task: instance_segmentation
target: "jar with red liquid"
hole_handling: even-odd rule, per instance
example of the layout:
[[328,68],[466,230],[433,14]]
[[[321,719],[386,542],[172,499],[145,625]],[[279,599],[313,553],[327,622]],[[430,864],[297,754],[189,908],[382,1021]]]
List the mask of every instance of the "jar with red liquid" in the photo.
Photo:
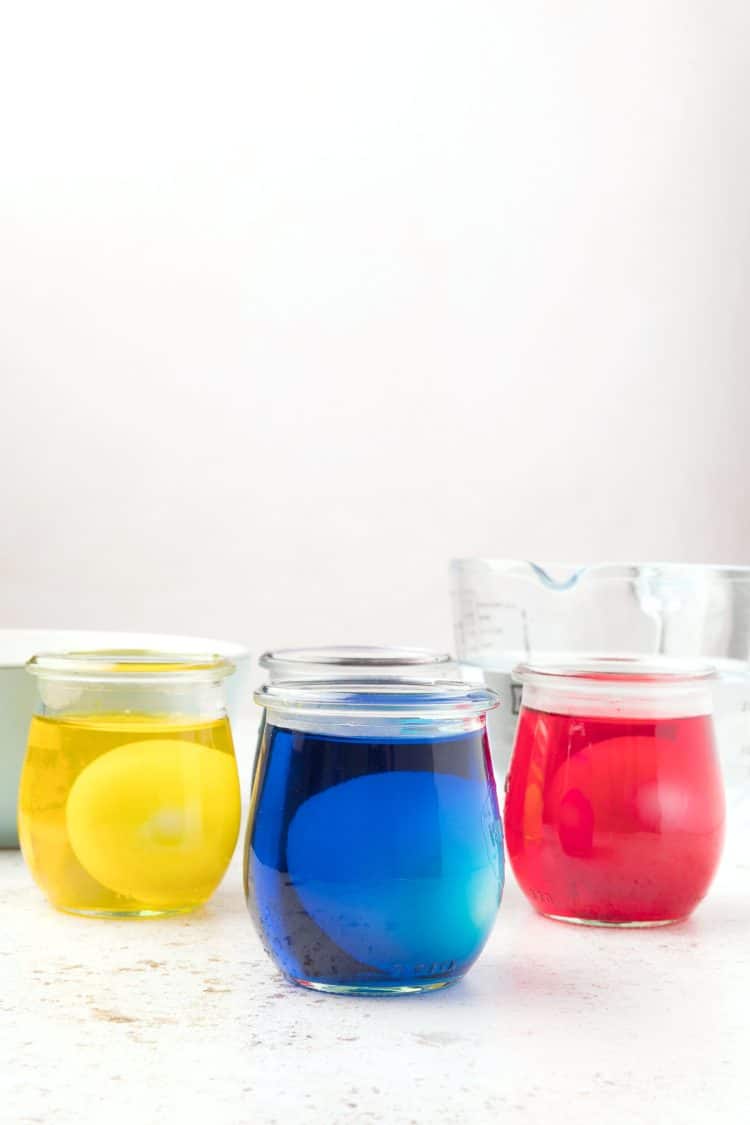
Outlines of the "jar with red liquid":
[[724,836],[724,798],[711,718],[713,670],[707,667],[651,664],[635,659],[593,660],[550,665],[523,665],[514,672],[523,685],[521,711],[506,788],[505,825],[507,851],[519,886],[538,912],[556,920],[608,926],[657,926],[687,917],[706,894],[718,865]]

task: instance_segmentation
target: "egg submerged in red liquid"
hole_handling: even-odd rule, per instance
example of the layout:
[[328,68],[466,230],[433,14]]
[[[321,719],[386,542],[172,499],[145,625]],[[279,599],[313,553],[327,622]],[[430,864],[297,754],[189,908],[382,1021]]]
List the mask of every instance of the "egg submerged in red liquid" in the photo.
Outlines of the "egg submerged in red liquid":
[[[519,885],[538,911],[565,920],[609,924],[650,925],[678,920],[688,915],[705,895],[719,862],[724,832],[724,801],[710,714],[652,718],[641,714],[566,714],[522,706],[505,802],[505,825],[508,854]],[[598,704],[589,698],[579,709],[591,712]],[[547,690],[544,702],[554,702],[552,690]]]

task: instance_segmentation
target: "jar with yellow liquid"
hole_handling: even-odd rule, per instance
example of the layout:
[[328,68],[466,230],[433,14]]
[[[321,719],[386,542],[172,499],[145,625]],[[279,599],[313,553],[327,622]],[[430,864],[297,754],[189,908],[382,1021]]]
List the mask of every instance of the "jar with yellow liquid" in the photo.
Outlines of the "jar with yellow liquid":
[[56,908],[77,914],[110,917],[147,917],[187,912],[204,903],[218,886],[232,857],[240,826],[240,789],[230,726],[225,709],[224,681],[235,669],[224,657],[177,655],[151,652],[99,651],[90,653],[38,654],[26,665],[39,687],[39,704],[31,724],[19,795],[19,834],[24,857],[34,877]]

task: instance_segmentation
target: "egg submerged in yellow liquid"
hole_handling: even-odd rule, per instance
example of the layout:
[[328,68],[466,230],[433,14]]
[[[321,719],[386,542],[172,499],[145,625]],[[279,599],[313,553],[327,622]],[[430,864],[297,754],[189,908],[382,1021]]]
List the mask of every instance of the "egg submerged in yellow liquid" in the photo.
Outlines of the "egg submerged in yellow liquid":
[[22,780],[19,824],[24,855],[38,881],[58,907],[78,912],[108,914],[153,914],[189,910],[208,899],[225,872],[237,841],[240,813],[239,785],[228,720],[190,724],[133,716],[93,716],[62,721],[34,718]]

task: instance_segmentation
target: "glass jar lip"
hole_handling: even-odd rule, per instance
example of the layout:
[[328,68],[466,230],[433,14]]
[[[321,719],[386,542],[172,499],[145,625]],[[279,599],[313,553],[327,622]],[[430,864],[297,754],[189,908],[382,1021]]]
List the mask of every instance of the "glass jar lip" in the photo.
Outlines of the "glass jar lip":
[[347,666],[377,669],[396,665],[411,666],[431,666],[449,664],[453,662],[451,655],[413,647],[362,645],[335,645],[331,646],[314,646],[272,650],[264,652],[259,659],[259,665],[266,670],[280,664]]
[[102,649],[85,651],[45,652],[34,655],[25,665],[27,672],[46,680],[75,680],[93,683],[117,682],[142,683],[214,682],[230,675],[235,671],[234,662],[219,654],[194,654],[132,649]]
[[263,685],[254,694],[255,703],[269,711],[308,716],[339,716],[399,718],[447,718],[460,719],[480,716],[499,705],[500,699],[494,691],[458,681],[430,681],[401,678],[360,677],[346,680],[282,681]]
[[573,686],[585,690],[610,692],[614,689],[667,689],[680,686],[701,686],[717,678],[717,672],[713,664],[682,659],[652,657],[604,656],[583,656],[546,662],[542,659],[524,662],[513,668],[513,678],[525,685],[533,685],[553,690],[557,687]]

